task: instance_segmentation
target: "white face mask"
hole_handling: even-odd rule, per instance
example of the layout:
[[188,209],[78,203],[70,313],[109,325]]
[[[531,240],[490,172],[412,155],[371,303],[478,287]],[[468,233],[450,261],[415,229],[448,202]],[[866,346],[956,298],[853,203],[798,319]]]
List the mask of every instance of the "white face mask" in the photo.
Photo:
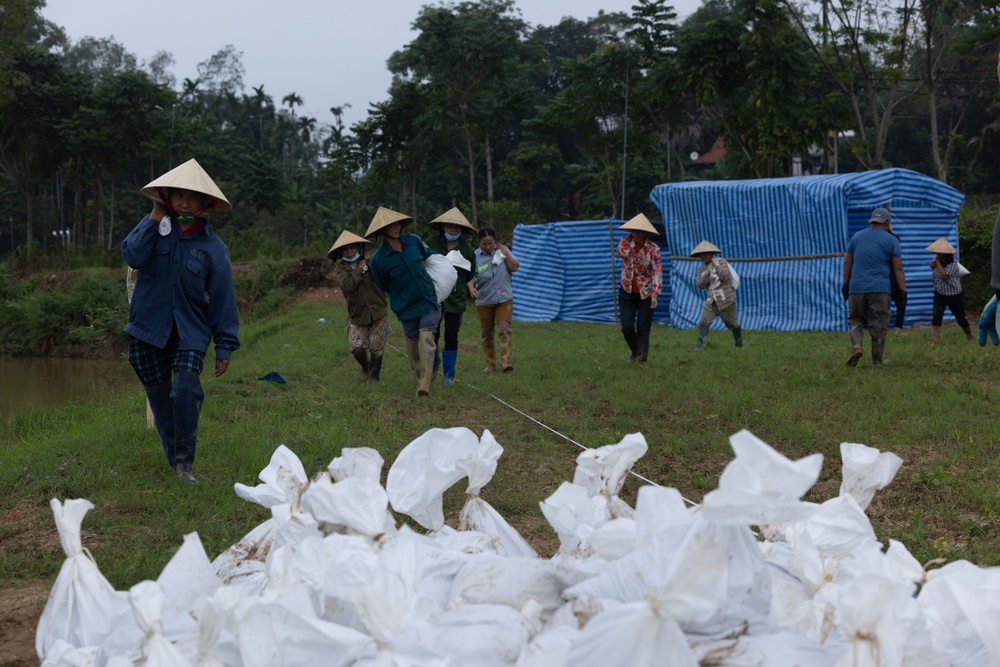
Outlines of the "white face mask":
[[342,261],[349,262],[353,262],[357,260],[360,256],[360,252],[356,252],[353,256],[349,258],[347,257],[341,257]]

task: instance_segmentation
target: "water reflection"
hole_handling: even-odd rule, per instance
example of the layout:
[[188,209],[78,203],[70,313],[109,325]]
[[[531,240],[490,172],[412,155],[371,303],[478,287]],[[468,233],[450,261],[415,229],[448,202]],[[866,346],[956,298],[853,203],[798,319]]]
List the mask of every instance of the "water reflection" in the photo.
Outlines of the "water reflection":
[[141,392],[140,385],[127,361],[111,361],[42,357],[0,357],[0,421],[5,421],[12,415],[32,409],[41,409],[55,407],[74,400],[108,395],[115,389],[132,384]]

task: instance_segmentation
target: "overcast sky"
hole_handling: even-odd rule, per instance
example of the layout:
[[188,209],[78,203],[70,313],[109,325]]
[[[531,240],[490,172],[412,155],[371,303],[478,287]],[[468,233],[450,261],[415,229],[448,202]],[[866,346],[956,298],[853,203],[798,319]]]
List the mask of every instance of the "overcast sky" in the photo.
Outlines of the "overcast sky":
[[[243,55],[245,93],[262,84],[277,106],[287,93],[297,93],[305,102],[295,113],[313,116],[323,125],[334,122],[329,108],[349,103],[343,118],[347,126],[366,117],[369,103],[386,100],[391,78],[385,65],[389,56],[416,37],[409,29],[421,6],[441,3],[422,0],[85,0],[47,0],[41,14],[64,29],[74,43],[83,37],[113,37],[141,61],[147,61],[159,50],[169,51],[177,61],[172,70],[178,85],[186,78],[196,79],[198,65],[230,43]],[[597,15],[600,11],[629,13],[634,0],[518,0],[523,18],[532,26],[557,24],[564,15],[583,20]],[[681,20],[700,6],[700,0],[678,0],[673,4]]]

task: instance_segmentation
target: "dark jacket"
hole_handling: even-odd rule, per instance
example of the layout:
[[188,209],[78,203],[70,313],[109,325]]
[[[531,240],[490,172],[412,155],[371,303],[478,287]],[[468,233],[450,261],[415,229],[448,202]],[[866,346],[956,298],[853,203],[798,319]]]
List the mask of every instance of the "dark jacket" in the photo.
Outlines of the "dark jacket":
[[[442,304],[443,313],[462,313],[467,309],[468,291],[467,284],[474,274],[472,269],[475,265],[476,260],[473,248],[468,244],[464,236],[453,250],[458,250],[463,257],[470,262],[470,270],[466,270],[456,266],[457,280],[455,287],[452,292]],[[440,254],[448,255],[447,239],[440,233],[436,233],[427,239],[426,243],[431,249]]]
[[437,307],[437,298],[434,286],[424,266],[424,260],[435,252],[429,249],[419,236],[412,234],[401,234],[402,251],[395,251],[384,240],[381,246],[372,257],[370,263],[374,281],[378,287],[388,294],[390,307],[401,322],[421,317],[429,312],[432,306]]
[[366,265],[360,269],[352,269],[350,263],[338,259],[335,263],[335,277],[347,301],[349,319],[352,324],[360,326],[367,326],[387,315],[387,301],[386,294],[375,284],[370,266]]

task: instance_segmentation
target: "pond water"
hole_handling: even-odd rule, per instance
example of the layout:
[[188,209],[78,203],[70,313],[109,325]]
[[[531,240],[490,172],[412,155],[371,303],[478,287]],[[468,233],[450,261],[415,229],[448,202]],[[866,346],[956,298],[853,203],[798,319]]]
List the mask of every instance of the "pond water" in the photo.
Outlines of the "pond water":
[[141,385],[127,361],[113,361],[42,357],[0,357],[0,422],[5,421],[11,416],[32,409],[57,407],[73,400],[107,395],[116,389],[132,385],[141,393]]

